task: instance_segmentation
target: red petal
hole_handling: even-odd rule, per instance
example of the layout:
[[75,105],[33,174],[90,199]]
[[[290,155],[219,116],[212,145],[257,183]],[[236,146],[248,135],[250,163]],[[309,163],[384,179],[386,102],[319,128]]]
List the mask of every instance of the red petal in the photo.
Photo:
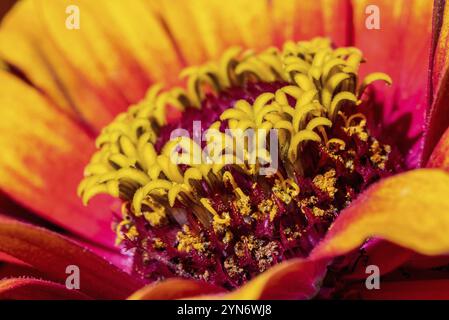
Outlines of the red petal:
[[117,268],[110,263],[75,243],[53,232],[48,231],[44,229],[0,217],[0,251],[4,252],[31,265],[40,271],[46,274],[48,278],[55,281],[64,283],[67,277],[66,270],[67,266],[72,265],[78,266],[80,270],[80,278],[81,290],[93,297],[100,298],[113,299],[124,298],[141,286],[140,282]]
[[26,265],[26,264],[19,260],[11,256],[4,253],[0,252],[0,263],[2,262],[6,262],[21,265]]
[[435,3],[434,22],[434,28],[430,68],[432,77],[429,82],[430,87],[429,94],[429,99],[432,104],[428,112],[426,126],[427,130],[425,138],[424,151],[424,160],[427,160],[437,142],[449,126],[449,117],[447,116],[449,112],[449,20],[449,2],[441,0],[436,0]]
[[350,260],[346,262],[352,264],[356,261],[355,266],[350,266],[352,269],[350,274],[345,278],[350,279],[366,279],[367,276],[366,271],[366,267],[370,265],[377,265],[382,275],[390,272],[407,263],[415,254],[413,251],[406,249],[384,240],[380,239],[374,239],[367,242],[361,249],[363,252],[363,256],[360,256],[359,250],[355,253],[356,257],[350,255]]
[[[367,73],[379,71],[389,74],[393,80],[393,86],[385,89],[384,84],[378,87],[378,100],[383,102],[383,109],[378,106],[373,111],[383,124],[382,132],[387,136],[401,137],[402,141],[396,141],[396,145],[404,152],[409,152],[408,164],[413,168],[418,164],[421,152],[420,143],[416,143],[416,139],[422,135],[427,104],[428,65],[429,55],[433,0],[359,0],[353,2],[354,8],[355,46],[361,49],[366,57],[367,63],[361,68],[362,77]],[[380,29],[368,29],[365,24],[369,16],[366,12],[367,7],[372,5],[379,7],[380,21]],[[415,147],[410,153],[411,146]]]
[[359,287],[353,288],[356,298],[379,300],[423,300],[421,299],[430,300],[445,300],[449,299],[449,280],[445,279],[439,280],[431,280],[409,281],[387,282],[380,282],[380,289],[367,290],[364,285],[360,285]]
[[184,299],[200,295],[223,293],[224,289],[216,287],[207,283],[197,281],[173,278],[172,279],[168,279],[160,283],[149,285],[132,294],[128,299],[131,300],[165,300]]
[[133,258],[132,256],[127,255],[120,252],[119,248],[112,249],[103,247],[96,244],[90,243],[83,240],[79,240],[78,238],[72,237],[68,237],[72,240],[76,242],[82,246],[90,250],[96,255],[106,260],[122,270],[127,273],[130,273],[132,268]]
[[61,284],[35,279],[14,278],[12,279],[8,279],[0,280],[0,300],[90,300],[90,297],[76,290],[70,290]]
[[[449,65],[449,57],[448,53],[449,43],[449,5],[446,0],[434,0],[433,28],[432,39],[431,65],[432,76],[431,80],[432,87],[434,90],[438,88],[445,74]],[[435,98],[437,91],[433,91],[432,98]]]
[[430,269],[449,265],[449,256],[439,256],[431,257],[417,254],[409,260],[405,265],[408,267],[415,269]]
[[29,265],[21,264],[8,263],[0,262],[0,279],[12,278],[23,277],[45,279],[45,274],[42,273],[30,266]]
[[[440,140],[434,149],[432,153],[426,166],[430,168],[439,168],[445,170],[449,172],[449,127],[440,139]],[[449,95],[448,98],[449,100]]]

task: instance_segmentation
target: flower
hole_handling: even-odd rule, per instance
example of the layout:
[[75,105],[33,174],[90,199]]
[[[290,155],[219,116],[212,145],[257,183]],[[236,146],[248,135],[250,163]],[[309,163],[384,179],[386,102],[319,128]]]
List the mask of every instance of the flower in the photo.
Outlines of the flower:
[[[0,282],[0,297],[51,298],[179,298],[197,296],[256,299],[352,297],[447,297],[433,290],[435,282],[444,289],[449,243],[445,234],[449,227],[447,194],[449,190],[447,130],[447,38],[449,6],[443,1],[431,1],[394,2],[369,1],[379,6],[382,15],[381,30],[368,30],[364,24],[366,1],[328,1],[325,6],[299,1],[234,1],[224,6],[213,1],[161,2],[141,1],[126,5],[121,2],[95,3],[77,1],[82,17],[79,31],[63,28],[68,3],[62,1],[48,7],[38,0],[19,2],[0,28],[0,55],[6,66],[0,73],[2,107],[2,150],[0,186],[4,192],[2,209],[7,216],[0,218],[0,251],[7,254],[4,276],[24,275],[30,278],[8,278]],[[193,163],[189,156],[178,167],[169,160],[173,140],[187,149],[201,146],[188,139],[168,140],[171,130],[180,127],[192,133],[192,120],[201,120],[205,128],[278,128],[280,169],[276,174],[259,175],[261,163],[224,166]],[[375,264],[384,275],[381,290],[369,291],[364,288],[366,266]],[[79,266],[83,278],[80,292],[64,288],[68,265]],[[84,167],[92,157],[78,191],[85,203],[98,193],[108,193],[123,200],[118,203],[105,196],[95,197],[86,208],[74,194]],[[114,247],[109,225],[114,218],[112,212],[117,213],[114,228],[121,247],[129,250],[120,253]],[[16,220],[30,217],[29,211],[51,222],[30,221],[53,231]],[[205,138],[215,143],[230,138],[218,130]],[[364,88],[378,78],[394,85]],[[186,65],[201,65],[184,70],[185,83],[176,77]],[[412,275],[407,280],[400,271],[405,269]],[[99,150],[94,154],[94,138],[101,132],[96,141]]]

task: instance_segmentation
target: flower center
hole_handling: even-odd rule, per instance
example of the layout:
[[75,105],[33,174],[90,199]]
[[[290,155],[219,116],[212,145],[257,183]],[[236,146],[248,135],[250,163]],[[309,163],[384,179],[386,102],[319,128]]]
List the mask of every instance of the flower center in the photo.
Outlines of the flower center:
[[[123,202],[121,213],[114,227],[119,245],[133,253],[135,273],[150,281],[177,276],[202,280],[230,289],[237,287],[274,265],[287,259],[307,256],[324,235],[335,218],[358,194],[375,181],[396,171],[400,162],[391,147],[380,142],[369,134],[362,96],[366,87],[375,80],[392,81],[387,75],[380,73],[369,74],[359,85],[358,70],[363,59],[361,51],[353,47],[333,48],[328,39],[317,38],[307,42],[287,42],[282,50],[271,48],[259,53],[232,48],[225,53],[219,61],[184,70],[181,75],[186,78],[186,89],[178,88],[162,91],[159,85],[153,86],[143,101],[119,116],[103,130],[96,142],[99,149],[87,167],[78,191],[84,202],[102,192],[120,198]],[[183,128],[183,134],[172,135]],[[194,125],[201,122],[199,131]]]

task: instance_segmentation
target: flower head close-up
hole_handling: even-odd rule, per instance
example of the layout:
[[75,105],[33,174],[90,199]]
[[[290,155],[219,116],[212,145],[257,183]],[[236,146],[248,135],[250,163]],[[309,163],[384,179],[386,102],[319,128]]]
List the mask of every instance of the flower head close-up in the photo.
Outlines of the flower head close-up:
[[449,299],[449,3],[444,0],[321,0],[191,0],[151,1],[18,0],[1,20],[0,31],[0,299],[290,299]]

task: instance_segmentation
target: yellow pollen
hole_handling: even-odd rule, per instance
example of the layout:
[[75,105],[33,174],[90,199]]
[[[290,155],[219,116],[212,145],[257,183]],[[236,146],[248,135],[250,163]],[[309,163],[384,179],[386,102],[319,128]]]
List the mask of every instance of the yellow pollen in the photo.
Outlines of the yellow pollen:
[[259,211],[264,215],[264,216],[268,214],[270,218],[270,221],[273,221],[278,212],[278,206],[270,199],[264,199],[258,206]]
[[[120,244],[125,238],[129,238],[132,242],[139,234],[136,227],[132,225],[130,227],[130,222],[126,220],[124,220],[118,224],[116,228],[117,237],[116,240],[116,245]],[[129,229],[123,233],[123,227],[127,226],[125,227]]]
[[287,204],[288,204],[293,200],[291,199],[295,197],[300,194],[300,189],[299,187],[291,178],[285,179],[279,171],[278,172],[277,170],[276,175],[279,179],[275,179],[275,183],[273,187],[272,188],[273,193],[282,201]]
[[226,183],[230,183],[233,188],[233,190],[238,199],[234,202],[240,213],[244,216],[251,214],[250,198],[246,195],[236,183],[232,175],[229,171],[226,171],[223,175],[223,181]]
[[318,199],[316,196],[312,196],[301,200],[298,204],[298,205],[301,209],[301,210],[304,214],[304,208],[308,207],[313,206],[317,203]]
[[321,191],[326,192],[329,196],[329,197],[333,198],[335,194],[338,190],[335,186],[336,182],[337,179],[335,177],[336,173],[335,169],[331,169],[328,171],[323,175],[317,175],[313,180],[314,185],[318,187]]
[[192,235],[190,231],[190,229],[187,225],[183,225],[182,231],[177,232],[177,240],[178,242],[177,249],[181,251],[189,252],[193,249],[203,253],[206,249],[206,243],[202,241],[200,237]]
[[213,222],[212,220],[213,227],[216,232],[223,232],[230,224],[231,220],[230,216],[228,212],[224,212],[220,217],[220,215],[212,206],[210,200],[206,198],[201,198],[200,202],[201,202],[206,209],[213,215]]
[[291,241],[299,238],[303,235],[302,234],[301,232],[296,230],[297,231],[292,230],[292,228],[288,228],[284,229],[284,234],[287,238],[287,240]]
[[154,238],[153,241],[153,247],[156,249],[162,249],[166,248],[166,244],[159,238]]
[[[353,115],[347,119],[346,124],[346,128],[345,126],[344,130],[349,136],[356,135],[360,138],[360,140],[367,142],[369,136],[366,130],[366,125],[367,121],[365,116],[363,114],[359,113]],[[356,119],[361,119],[359,123],[355,125],[352,125],[352,122]]]
[[329,139],[326,145],[329,149],[331,145],[337,145],[339,150],[345,150],[346,146],[346,144],[343,140],[336,138],[331,138],[333,139]]
[[161,225],[161,222],[165,220],[166,216],[164,212],[165,211],[156,211],[152,212],[144,212],[144,216],[146,220],[150,223],[150,225],[154,227],[157,226]]
[[154,226],[159,226],[166,221],[166,215],[165,208],[152,200],[147,200],[142,203],[144,204],[151,208],[154,211],[144,211],[143,214],[145,218],[150,224],[151,226],[156,227]]
[[250,215],[252,211],[251,208],[250,204],[250,200],[248,196],[242,193],[240,196],[239,194],[239,198],[235,203],[241,215],[242,214],[244,216]]
[[227,229],[225,228],[230,226],[231,219],[229,214],[228,212],[224,212],[222,215],[223,217],[218,216],[214,216],[213,221],[213,227],[216,232],[222,232]]
[[322,209],[317,207],[313,207],[312,211],[315,216],[318,217],[323,217],[325,214],[325,210]]
[[381,169],[385,169],[386,161],[387,163],[389,153],[391,152],[391,148],[389,145],[385,145],[382,147],[379,142],[379,141],[375,140],[370,147],[370,151],[373,155],[369,158],[375,165]]
[[285,180],[284,179],[283,186],[287,193],[290,197],[294,197],[300,194],[300,190],[299,186],[291,179],[289,178]]
[[282,201],[287,204],[288,204],[292,201],[292,197],[285,191],[282,185],[279,180],[275,179],[275,184],[272,188],[273,193]]
[[122,234],[122,228],[129,223],[127,222],[129,221],[123,220],[116,226],[115,231],[117,236],[115,240],[115,245],[119,246],[118,245],[124,240],[123,232]]
[[225,235],[223,239],[223,241],[225,244],[230,243],[230,242],[233,238],[233,234],[229,231],[228,230],[225,234]]

